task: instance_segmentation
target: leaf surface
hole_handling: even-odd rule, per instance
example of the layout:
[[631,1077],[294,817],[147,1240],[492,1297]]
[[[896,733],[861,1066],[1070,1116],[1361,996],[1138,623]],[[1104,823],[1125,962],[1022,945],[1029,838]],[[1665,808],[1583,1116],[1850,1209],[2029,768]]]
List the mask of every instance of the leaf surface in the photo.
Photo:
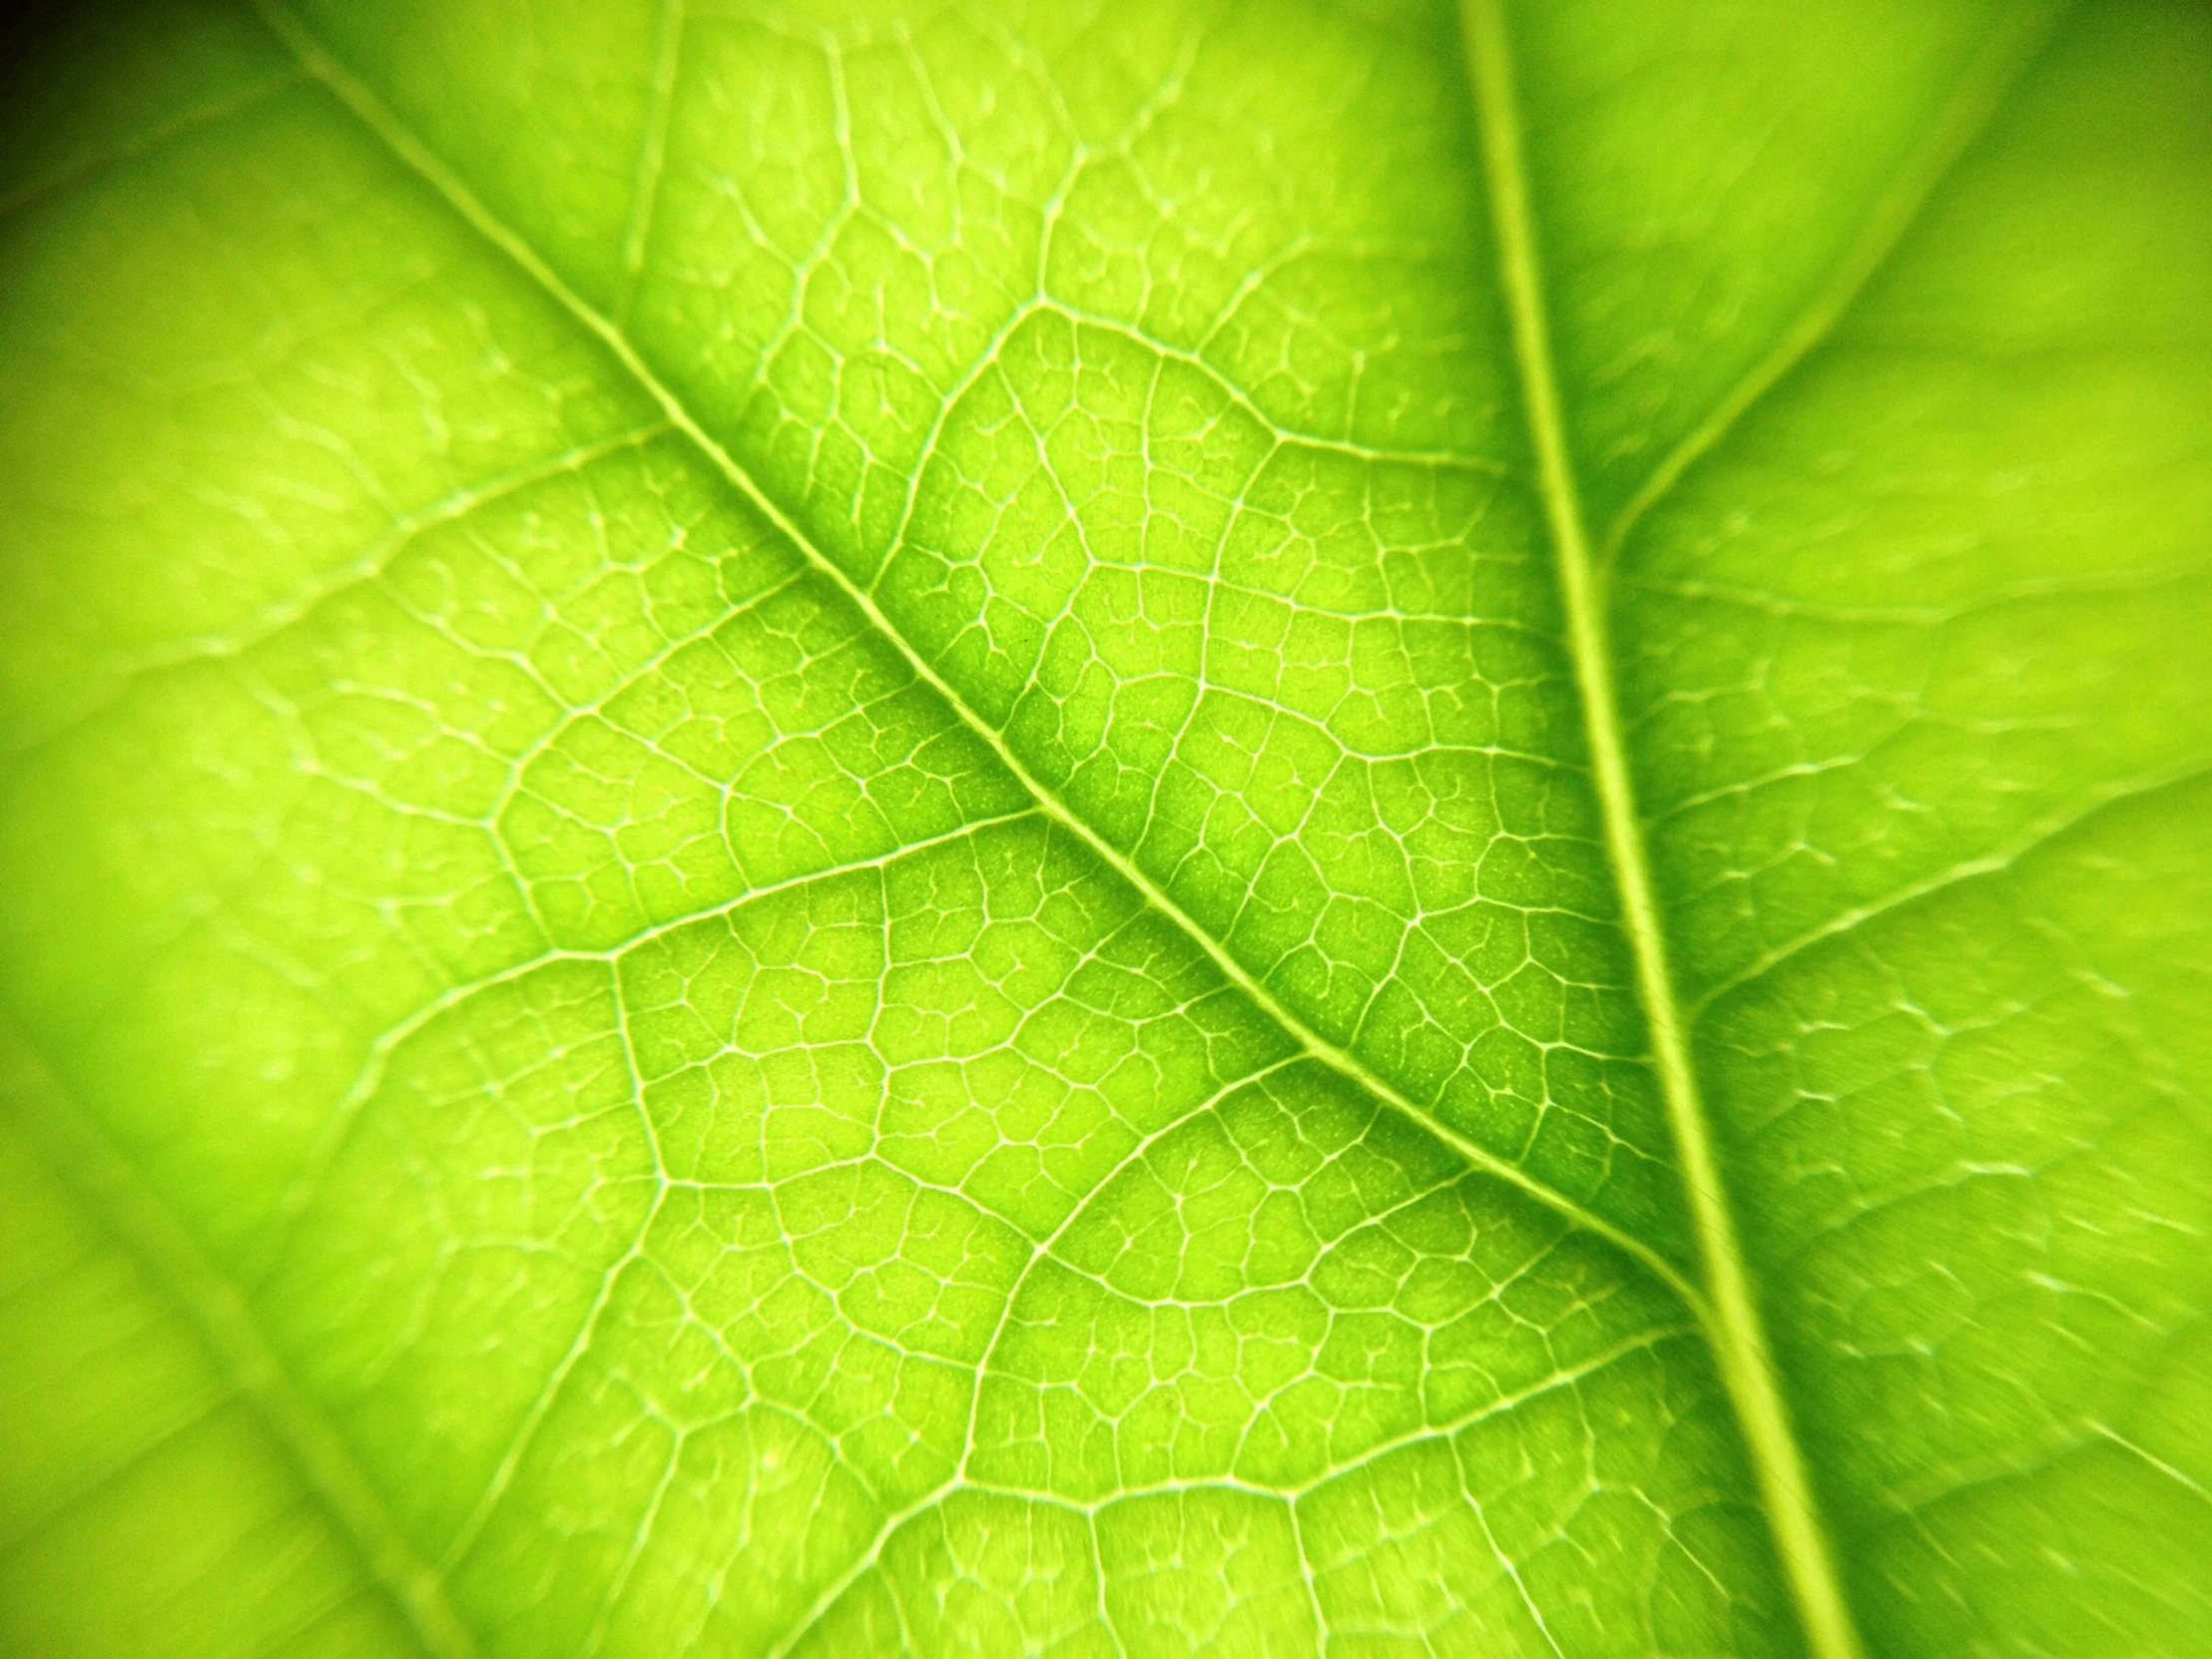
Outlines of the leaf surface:
[[2212,1641],[2212,19],[2191,5],[1693,4],[803,6],[333,3],[117,10],[46,50],[0,145],[0,1645],[21,1653],[2190,1654]]

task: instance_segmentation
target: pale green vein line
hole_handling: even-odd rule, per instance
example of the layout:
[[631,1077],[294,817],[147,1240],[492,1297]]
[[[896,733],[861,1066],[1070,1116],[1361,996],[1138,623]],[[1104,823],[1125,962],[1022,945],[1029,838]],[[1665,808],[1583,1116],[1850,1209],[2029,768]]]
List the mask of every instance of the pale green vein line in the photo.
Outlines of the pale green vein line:
[[854,1585],[876,1566],[889,1542],[908,1521],[944,1502],[954,1491],[981,1489],[968,1473],[982,1392],[1025,1287],[1040,1264],[1050,1259],[1060,1241],[1090,1210],[1091,1202],[1125,1171],[1135,1167],[1158,1143],[1184,1129],[1194,1118],[1215,1108],[1231,1095],[1310,1057],[1297,1054],[1223,1083],[1206,1099],[1144,1137],[1107,1171],[1044,1238],[1031,1244],[1030,1254],[1002,1301],[999,1316],[974,1368],[974,1380],[961,1436],[962,1459],[949,1477],[880,1521],[867,1545],[825,1585],[801,1617],[765,1654],[763,1659],[784,1659],[825,1621]]
[[1802,953],[1964,882],[1999,874],[2020,864],[2048,844],[2058,842],[2120,804],[2188,786],[2212,775],[2212,755],[2198,753],[2152,773],[2103,785],[2080,799],[2028,824],[2010,840],[1990,852],[1951,864],[1926,877],[1854,907],[1767,950],[1741,969],[1704,991],[1688,1009],[1689,1020],[1698,1022],[1726,996],[1763,978]]
[[399,159],[490,245],[508,258],[599,341],[737,491],[826,575],[1022,785],[1041,810],[1178,926],[1224,975],[1317,1059],[1424,1127],[1469,1162],[1629,1254],[1652,1271],[1694,1310],[1703,1310],[1703,1297],[1677,1266],[1642,1241],[1463,1135],[1302,1020],[1138,865],[1072,812],[1032,774],[1006,741],[904,638],[865,590],[792,519],[658,377],[615,323],[581,298],[356,77],[330,56],[306,29],[275,0],[259,0],[261,13],[314,75]]
[[1502,0],[1462,0],[1464,39],[1499,261],[1548,528],[1552,540],[1608,852],[1616,872],[1654,1054],[1688,1194],[1711,1309],[1706,1321],[1718,1368],[1745,1435],[1782,1562],[1812,1650],[1821,1659],[1859,1659],[1864,1652],[1781,1389],[1721,1179],[1718,1158],[1687,1050],[1637,815],[1611,669],[1603,603],[1583,520],[1553,365]]
[[259,607],[233,629],[179,636],[114,657],[85,677],[91,683],[50,719],[0,739],[0,756],[11,759],[52,745],[109,711],[147,677],[191,663],[241,659],[298,623],[331,599],[382,578],[405,551],[431,533],[466,521],[471,515],[543,483],[581,471],[625,449],[639,448],[671,430],[665,419],[578,445],[455,492],[420,508],[393,511],[388,527],[356,555],[313,575],[292,594]]
[[1511,1585],[1524,1612],[1554,1659],[1568,1659],[1544,1617],[1539,1603],[1529,1588],[1519,1563],[1500,1544],[1483,1505],[1477,1502],[1470,1505],[1485,1546]]
[[300,1168],[270,1209],[276,1226],[266,1252],[272,1266],[280,1261],[305,1213],[383,1078],[395,1051],[439,1016],[480,994],[563,962],[603,965],[613,970],[618,988],[620,958],[642,946],[713,916],[730,916],[751,905],[789,891],[887,866],[1000,826],[1030,819],[1038,810],[1032,807],[971,821],[884,852],[802,872],[749,889],[726,901],[657,921],[606,946],[584,949],[553,946],[488,973],[453,983],[377,1034],[366,1046],[361,1062]]
[[2097,1434],[2136,1457],[2148,1466],[2206,1503],[2212,1504],[2212,1490],[2176,1466],[2106,1424],[2096,1423],[2091,1426]]
[[1970,66],[1924,141],[1877,200],[1857,239],[1808,304],[1753,367],[1651,473],[1618,513],[1598,555],[1600,565],[1610,564],[1645,513],[1672,490],[1689,468],[1716,446],[1733,426],[1831,333],[1872,278],[1882,269],[1926,205],[2002,106],[2010,90],[2049,33],[2060,8],[2052,4],[2021,4],[2009,11],[1994,38]]
[[1882,1506],[1896,1515],[1910,1518],[1985,1486],[2032,1476],[2079,1452],[2094,1442],[2095,1428],[2087,1422],[2068,1420],[2033,1436],[2024,1448],[2013,1444],[1994,1454],[1963,1459],[1915,1470],[1910,1478],[1885,1485],[1880,1495]]
[[214,1364],[288,1456],[302,1480],[433,1659],[473,1659],[479,1648],[445,1596],[440,1576],[409,1545],[379,1495],[338,1435],[287,1376],[238,1289],[217,1270],[94,1124],[70,1104],[57,1082],[42,1091],[34,1109],[11,1109],[10,1118],[24,1139],[65,1185],[80,1193],[193,1326]]
[[1476,1425],[1499,1418],[1558,1391],[1574,1388],[1638,1354],[1652,1354],[1666,1344],[1679,1339],[1705,1340],[1702,1325],[1666,1325],[1639,1333],[1575,1364],[1554,1371],[1539,1381],[1501,1394],[1454,1418],[1424,1421],[1419,1427],[1386,1438],[1302,1483],[1282,1489],[1295,1502],[1358,1471],[1373,1467],[1407,1447],[1435,1439],[1454,1439]]
[[396,556],[434,531],[459,524],[487,509],[549,482],[581,473],[624,450],[639,449],[670,430],[666,421],[657,420],[578,444],[462,489],[422,507],[394,512],[387,528],[355,556],[318,573],[285,598],[258,607],[238,628],[180,636],[118,660],[112,672],[126,678],[210,657],[241,657],[338,595],[384,576]]
[[1099,1628],[1105,1631],[1116,1659],[1127,1659],[1129,1649],[1112,1614],[1108,1600],[1108,1588],[1113,1576],[1106,1567],[1107,1557],[1098,1524],[1098,1516],[1095,1512],[1085,1517],[1085,1521],[1093,1565],[1094,1591],[1094,1614]]
[[287,73],[276,78],[256,83],[221,100],[186,111],[108,149],[71,160],[52,171],[32,179],[0,197],[0,218],[5,218],[80,181],[126,163],[151,156],[191,134],[248,111],[302,83],[298,73]]
[[685,20],[684,0],[665,0],[658,25],[649,105],[622,247],[622,276],[614,315],[627,318],[641,279],[647,246],[661,190]]
[[1305,1609],[1312,1621],[1315,1651],[1319,1654],[1326,1653],[1329,1622],[1323,1605],[1314,1567],[1316,1556],[1308,1537],[1301,1506],[1296,1499],[1288,1499],[1284,1505],[1292,1531]]
[[[211,1382],[208,1391],[169,1403],[180,1413],[149,1438],[135,1442],[121,1455],[106,1459],[61,1494],[25,1516],[0,1537],[0,1562],[33,1545],[73,1511],[92,1503],[143,1470],[234,1401],[222,1382]],[[44,1156],[34,1152],[25,1155],[46,1163]]]

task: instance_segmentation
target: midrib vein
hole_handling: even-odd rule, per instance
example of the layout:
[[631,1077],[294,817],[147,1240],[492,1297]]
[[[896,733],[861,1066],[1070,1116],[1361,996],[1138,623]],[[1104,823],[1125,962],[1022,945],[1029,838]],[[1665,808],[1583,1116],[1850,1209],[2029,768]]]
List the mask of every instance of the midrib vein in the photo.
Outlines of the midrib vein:
[[1546,520],[1554,554],[1607,850],[1616,874],[1655,1060],[1687,1192],[1706,1296],[1706,1325],[1716,1364],[1745,1436],[1778,1551],[1810,1646],[1819,1659],[1863,1659],[1864,1651],[1781,1390],[1729,1205],[1676,1000],[1626,757],[1603,604],[1571,459],[1552,359],[1503,0],[1462,0],[1463,35],[1498,260]]
[[[205,1258],[185,1230],[93,1121],[70,1102],[61,1083],[41,1066],[40,1097],[31,1109],[7,1111],[20,1139],[105,1227],[189,1324],[214,1367],[292,1464],[304,1489],[321,1508],[374,1583],[385,1591],[429,1659],[476,1659],[478,1645],[447,1599],[439,1573],[407,1542],[380,1494],[337,1433],[294,1382],[265,1339],[253,1311],[235,1285]],[[8,1046],[28,1056],[31,1046],[17,1037]]]
[[1457,1131],[1298,1016],[1132,859],[1098,833],[1027,768],[1001,734],[917,652],[862,588],[790,517],[644,361],[617,323],[584,300],[363,83],[325,50],[314,36],[276,0],[257,0],[258,10],[313,77],[324,84],[368,131],[481,237],[514,264],[603,345],[721,474],[859,610],[876,632],[1023,786],[1044,816],[1076,838],[1179,928],[1225,976],[1315,1058],[1421,1125],[1471,1165],[1511,1185],[1572,1223],[1630,1254],[1669,1286],[1701,1320],[1712,1317],[1697,1286],[1657,1250]]

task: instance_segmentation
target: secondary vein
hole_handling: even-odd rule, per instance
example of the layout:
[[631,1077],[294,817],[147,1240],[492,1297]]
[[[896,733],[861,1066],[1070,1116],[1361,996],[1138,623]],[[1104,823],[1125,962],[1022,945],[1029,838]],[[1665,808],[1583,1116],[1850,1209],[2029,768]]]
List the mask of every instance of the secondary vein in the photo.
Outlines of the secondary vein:
[[1492,1175],[1633,1257],[1673,1290],[1696,1315],[1707,1317],[1703,1295],[1679,1267],[1649,1245],[1459,1132],[1298,1016],[1142,868],[1075,814],[1031,772],[1001,734],[910,644],[874,601],[760,485],[645,362],[619,326],[570,288],[521,237],[492,214],[457,175],[276,0],[258,0],[261,13],[313,77],[325,85],[371,134],[416,175],[483,239],[511,261],[608,350],[725,479],[850,601],[920,680],[934,691],[1032,797],[1040,811],[1128,882],[1208,956],[1212,963],[1315,1058],[1427,1129],[1472,1166]]
[[1599,567],[1612,563],[1643,516],[1674,489],[1688,469],[1718,445],[1737,422],[1828,337],[1895,250],[1932,197],[1984,130],[2041,44],[2049,37],[2060,7],[2047,4],[2019,4],[2003,20],[1990,45],[1969,65],[1924,141],[1877,200],[1858,237],[1805,307],[1777,338],[1775,344],[1714,406],[1707,416],[1655,467],[1622,508],[1603,540]]
[[480,1649],[445,1594],[441,1575],[410,1546],[382,1499],[341,1438],[292,1381],[262,1335],[256,1317],[233,1283],[205,1259],[183,1229],[100,1131],[69,1103],[58,1085],[42,1091],[35,1110],[15,1109],[7,1114],[24,1141],[66,1187],[80,1195],[187,1319],[225,1380],[290,1459],[301,1481],[360,1560],[369,1577],[383,1588],[430,1659],[473,1659]]
[[1677,1003],[1629,771],[1595,560],[1584,520],[1552,360],[1535,227],[1528,192],[1507,27],[1501,0],[1462,0],[1463,33],[1499,265],[1547,525],[1554,554],[1608,854],[1616,874],[1655,1060],[1687,1192],[1708,1303],[1706,1325],[1719,1372],[1746,1439],[1781,1560],[1811,1648],[1819,1659],[1863,1659],[1863,1648],[1783,1396],[1729,1205]]
[[683,0],[665,0],[658,26],[649,104],[622,245],[622,268],[615,315],[625,318],[634,304],[654,216],[662,185],[685,20]]

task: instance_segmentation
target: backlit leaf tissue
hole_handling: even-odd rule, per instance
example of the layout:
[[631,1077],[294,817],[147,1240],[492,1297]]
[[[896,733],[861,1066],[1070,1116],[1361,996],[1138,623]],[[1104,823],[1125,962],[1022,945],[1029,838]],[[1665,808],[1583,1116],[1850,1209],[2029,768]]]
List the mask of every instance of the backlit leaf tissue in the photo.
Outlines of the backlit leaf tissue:
[[79,7],[13,46],[0,113],[0,1653],[229,1659],[848,1655],[2201,1657],[2212,1643],[2212,12],[2198,3],[1693,0],[165,0]]

